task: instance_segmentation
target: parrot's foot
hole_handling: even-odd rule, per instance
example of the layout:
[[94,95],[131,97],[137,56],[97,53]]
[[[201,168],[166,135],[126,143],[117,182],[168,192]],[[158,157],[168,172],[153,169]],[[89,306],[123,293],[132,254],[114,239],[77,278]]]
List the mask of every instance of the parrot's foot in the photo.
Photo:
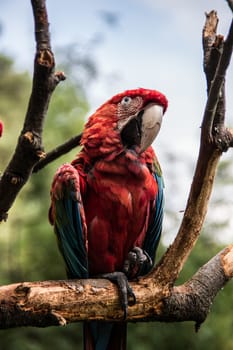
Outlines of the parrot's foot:
[[100,277],[105,278],[111,281],[112,282],[117,284],[120,295],[120,299],[122,308],[124,312],[124,321],[127,317],[128,311],[128,305],[134,305],[136,302],[136,298],[134,293],[132,289],[129,284],[128,280],[124,272],[113,272],[111,273],[102,274]]
[[124,272],[128,278],[133,278],[137,277],[141,275],[141,271],[146,267],[148,271],[152,268],[153,264],[152,260],[146,251],[142,249],[139,247],[134,247],[128,254],[128,258],[125,260],[123,270]]

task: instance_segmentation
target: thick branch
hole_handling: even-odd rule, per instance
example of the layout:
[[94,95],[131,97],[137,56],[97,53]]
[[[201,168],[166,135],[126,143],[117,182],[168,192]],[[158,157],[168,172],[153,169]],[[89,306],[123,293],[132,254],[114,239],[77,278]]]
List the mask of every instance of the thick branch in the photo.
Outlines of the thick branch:
[[[217,21],[215,11],[212,11],[207,17],[203,34],[204,40],[207,44],[204,50],[209,50],[204,52],[204,66],[213,67],[210,69],[204,69],[212,75],[211,69],[217,69],[214,79],[211,85],[205,110],[203,119],[202,128],[201,141],[198,159],[192,184],[184,216],[179,230],[174,242],[163,257],[158,268],[154,274],[154,278],[161,281],[164,285],[168,285],[172,286],[197,240],[200,234],[203,223],[206,215],[208,202],[211,194],[216,170],[223,149],[220,149],[219,145],[213,141],[213,134],[218,132],[219,144],[224,144],[227,139],[229,148],[230,142],[230,132],[224,128],[224,124],[220,125],[219,129],[213,131],[213,125],[219,125],[219,122],[223,123],[225,115],[225,98],[223,82],[232,52],[233,38],[233,25],[231,25],[228,37],[224,45],[223,51],[219,59],[219,64],[217,59],[210,52],[208,45],[212,45],[216,40],[215,36]],[[213,80],[207,75],[207,82]],[[223,95],[219,98],[221,90]],[[209,133],[211,130],[211,138]]]
[[[64,325],[68,323],[89,320],[121,321],[123,316],[118,299],[117,288],[107,280],[78,280],[35,282],[26,282],[0,287],[0,328],[7,328],[21,326],[32,326],[45,327],[55,325]],[[127,321],[149,321],[154,320],[167,322],[192,320],[199,324],[205,320],[215,296],[233,275],[233,246],[229,246],[213,258],[196,273],[188,282],[181,286],[172,288],[169,294],[163,290],[159,284],[150,276],[131,283],[137,299],[137,303],[129,308]]]
[[23,128],[19,137],[17,145],[14,154],[2,176],[0,183],[0,221],[6,220],[8,211],[12,205],[18,193],[30,176],[33,168],[39,159],[43,158],[44,154],[42,142],[42,135],[43,123],[48,107],[51,95],[57,84],[64,79],[64,74],[61,72],[54,74],[54,57],[51,48],[48,28],[49,26],[47,17],[47,13],[45,5],[45,0],[32,0],[32,4],[35,22],[35,32],[37,47],[34,64],[34,69],[32,90]]

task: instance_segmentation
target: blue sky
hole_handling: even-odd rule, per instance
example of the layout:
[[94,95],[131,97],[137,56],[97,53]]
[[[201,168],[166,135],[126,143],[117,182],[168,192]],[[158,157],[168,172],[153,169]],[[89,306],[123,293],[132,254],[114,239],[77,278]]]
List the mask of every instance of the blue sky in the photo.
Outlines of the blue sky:
[[[180,160],[179,164],[174,171],[174,177],[183,177],[181,195],[177,202],[177,211],[184,209],[191,178],[184,174],[184,162],[194,161],[198,153],[200,126],[206,99],[206,88],[204,75],[202,71],[202,51],[201,34],[205,18],[204,13],[213,9],[217,10],[220,19],[218,32],[226,36],[229,27],[232,15],[225,0],[197,0],[193,1],[181,0],[119,0],[115,1],[103,0],[96,1],[90,0],[47,0],[52,45],[56,55],[56,48],[69,43],[80,42],[86,42],[97,33],[104,32],[104,40],[95,52],[95,56],[101,73],[100,78],[90,87],[89,96],[92,111],[112,95],[126,89],[139,87],[155,88],[166,94],[169,101],[169,105],[159,137],[155,144],[158,153],[163,159],[163,150],[172,150]],[[3,34],[0,38],[0,50],[9,54],[15,58],[19,68],[32,70],[34,53],[34,47],[33,20],[30,0],[0,0],[0,21],[3,25]],[[228,73],[228,85],[227,114],[228,124],[232,126],[233,99],[229,97],[229,92],[233,91],[232,67]],[[101,11],[107,11],[115,13],[119,16],[119,21],[116,26],[108,27],[100,15]],[[108,76],[115,76],[115,80],[109,80]]]

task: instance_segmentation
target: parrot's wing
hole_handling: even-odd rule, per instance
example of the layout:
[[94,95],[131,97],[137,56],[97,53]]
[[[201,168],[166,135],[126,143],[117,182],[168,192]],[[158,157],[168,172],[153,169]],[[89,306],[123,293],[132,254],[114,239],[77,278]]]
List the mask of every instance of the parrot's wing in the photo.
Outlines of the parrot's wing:
[[[153,264],[154,264],[156,250],[161,236],[162,228],[163,215],[164,203],[164,198],[163,189],[164,185],[163,183],[163,179],[161,175],[157,173],[154,173],[153,175],[158,185],[158,190],[157,195],[155,200],[155,204],[153,210],[151,214],[150,223],[147,231],[146,234],[143,246],[143,248],[148,254],[152,260]],[[149,272],[150,269],[143,269],[145,270],[140,273],[144,275]]]
[[68,278],[88,278],[88,265],[86,243],[86,228],[84,211],[80,191],[78,171],[71,164],[64,164],[57,172],[54,179],[52,187],[52,204],[53,218],[52,220],[55,228],[55,232],[58,240],[58,246],[65,260],[67,273]]

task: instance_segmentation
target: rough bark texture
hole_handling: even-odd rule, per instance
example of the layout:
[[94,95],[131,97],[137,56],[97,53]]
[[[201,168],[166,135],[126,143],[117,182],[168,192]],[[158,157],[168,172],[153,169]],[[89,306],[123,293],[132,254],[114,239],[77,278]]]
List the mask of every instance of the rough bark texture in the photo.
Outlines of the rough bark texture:
[[45,155],[42,143],[42,138],[43,122],[46,115],[51,95],[58,83],[65,78],[63,72],[54,73],[54,67],[55,63],[54,56],[51,50],[49,31],[49,27],[46,8],[45,1],[32,0],[32,5],[35,23],[35,33],[37,48],[34,63],[34,69],[32,90],[23,128],[19,137],[15,151],[11,159],[0,180],[0,221],[7,219],[8,211],[11,207],[16,197],[23,186],[28,180],[32,172],[34,165]]
[[[24,282],[0,287],[0,328],[7,328],[21,326],[29,326],[45,327],[55,325],[64,325],[68,323],[86,320],[122,321],[123,315],[119,301],[116,287],[108,281],[100,279],[90,279],[86,280],[49,281],[41,282]],[[223,250],[199,270],[190,280],[183,285],[171,288],[170,292],[165,292],[159,283],[154,282],[153,275],[131,283],[137,299],[136,304],[129,307],[127,321],[160,321],[167,322],[192,320],[199,325],[205,320],[215,297],[218,292],[233,275],[233,245]]]

